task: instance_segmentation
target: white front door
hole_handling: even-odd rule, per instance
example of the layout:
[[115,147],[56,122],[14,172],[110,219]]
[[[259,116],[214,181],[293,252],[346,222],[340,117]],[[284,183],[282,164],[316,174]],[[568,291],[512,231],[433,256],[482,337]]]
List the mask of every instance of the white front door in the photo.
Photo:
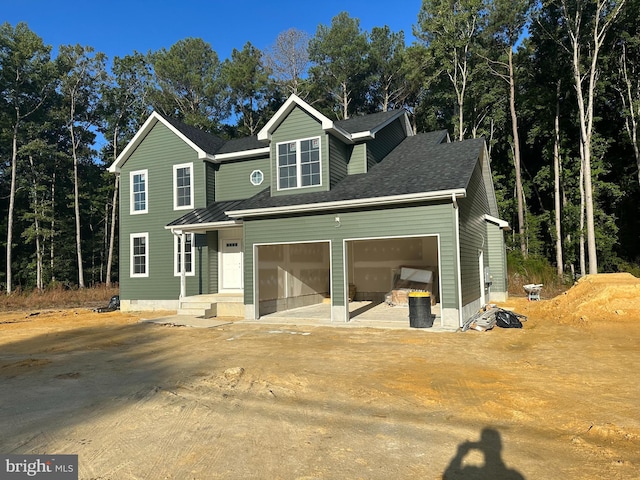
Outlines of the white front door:
[[220,290],[227,291],[237,291],[243,289],[243,253],[241,239],[220,239]]

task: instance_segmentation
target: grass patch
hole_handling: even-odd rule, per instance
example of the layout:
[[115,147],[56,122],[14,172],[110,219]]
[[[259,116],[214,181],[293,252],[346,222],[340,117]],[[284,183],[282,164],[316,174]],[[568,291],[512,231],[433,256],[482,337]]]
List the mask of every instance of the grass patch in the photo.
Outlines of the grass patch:
[[109,288],[103,285],[81,289],[70,289],[60,285],[40,291],[36,290],[30,291],[23,291],[18,289],[9,295],[5,294],[0,294],[0,311],[9,311],[43,309],[72,308],[94,308],[107,305],[111,297],[119,294],[119,290],[117,286]]
[[541,294],[543,298],[552,298],[565,291],[573,285],[573,280],[565,275],[565,278],[559,278],[556,269],[547,259],[537,256],[531,256],[524,258],[520,251],[509,251],[507,257],[509,289],[508,287],[509,295],[522,296],[526,295],[522,285],[531,284],[544,284]]

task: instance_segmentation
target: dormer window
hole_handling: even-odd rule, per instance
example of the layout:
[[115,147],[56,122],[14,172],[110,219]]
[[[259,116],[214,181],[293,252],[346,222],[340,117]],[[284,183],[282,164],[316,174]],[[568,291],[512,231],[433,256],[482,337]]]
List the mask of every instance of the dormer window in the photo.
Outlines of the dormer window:
[[316,137],[277,144],[278,166],[278,190],[316,186],[321,185],[320,142],[320,138]]

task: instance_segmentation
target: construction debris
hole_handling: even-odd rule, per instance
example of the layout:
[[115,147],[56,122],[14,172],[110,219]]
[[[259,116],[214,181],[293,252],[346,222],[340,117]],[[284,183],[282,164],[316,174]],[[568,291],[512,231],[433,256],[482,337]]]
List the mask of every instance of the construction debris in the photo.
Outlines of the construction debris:
[[507,315],[503,316],[513,317],[520,322],[526,321],[527,317],[523,315],[500,308],[493,304],[489,304],[484,307],[474,314],[466,321],[464,323],[461,329],[463,332],[471,329],[483,332],[494,328],[498,322],[498,313],[501,312]]

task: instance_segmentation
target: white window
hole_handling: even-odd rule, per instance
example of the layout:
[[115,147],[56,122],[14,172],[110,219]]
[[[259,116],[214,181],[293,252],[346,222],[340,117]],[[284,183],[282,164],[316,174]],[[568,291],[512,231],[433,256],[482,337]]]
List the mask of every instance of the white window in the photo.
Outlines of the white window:
[[251,173],[250,178],[250,182],[255,186],[261,185],[262,184],[264,179],[264,175],[262,171],[260,170],[255,170]]
[[[185,233],[185,275],[192,276],[195,274],[193,266],[193,234],[189,233]],[[174,276],[180,276],[181,272],[181,259],[182,253],[181,242],[181,236],[174,236]]]
[[130,235],[130,277],[149,277],[149,250],[148,233],[144,233],[135,233]]
[[134,171],[130,172],[130,214],[143,214],[148,212],[148,170],[141,170],[139,171]]
[[320,137],[314,137],[316,138],[304,139],[277,144],[278,168],[278,190],[316,186],[321,185],[320,142]]
[[192,162],[187,164],[173,165],[173,184],[174,210],[189,209],[193,208],[193,194],[193,166]]

